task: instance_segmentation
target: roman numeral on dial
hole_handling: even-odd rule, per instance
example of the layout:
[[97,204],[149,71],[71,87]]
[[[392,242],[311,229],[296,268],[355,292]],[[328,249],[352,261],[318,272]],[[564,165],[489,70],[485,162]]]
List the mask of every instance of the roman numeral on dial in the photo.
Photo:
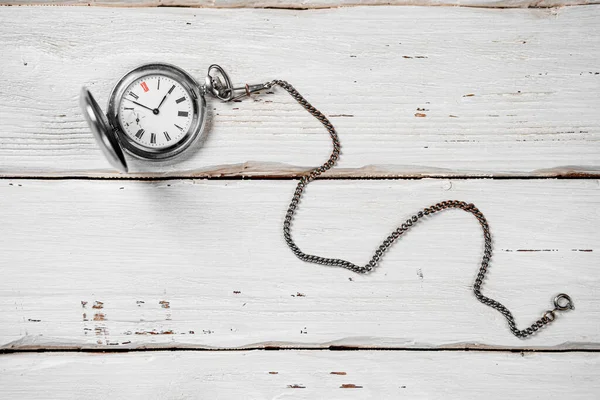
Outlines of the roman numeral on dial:
[[186,100],[186,98],[184,97],[182,97],[176,100],[177,105],[178,104]]
[[129,94],[132,97],[137,100],[138,98],[139,100],[139,96],[134,93],[135,92],[130,91]]
[[183,128],[179,126],[176,124],[173,125],[179,129],[179,130],[183,131]]
[[140,129],[135,135],[138,139],[141,139],[145,132],[145,130],[144,129]]
[[179,111],[178,114],[178,116],[182,117],[186,117],[188,116],[188,112],[186,111]]
[[171,138],[168,133],[169,132],[165,131],[164,134],[166,140],[169,141],[171,140]]
[[155,144],[156,142],[156,135],[155,133],[151,133],[151,137],[150,142],[151,144]]

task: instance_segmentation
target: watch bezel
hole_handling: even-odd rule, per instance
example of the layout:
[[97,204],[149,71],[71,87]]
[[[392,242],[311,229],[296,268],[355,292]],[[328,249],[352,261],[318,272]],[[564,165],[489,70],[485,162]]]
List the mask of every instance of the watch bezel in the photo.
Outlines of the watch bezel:
[[[118,135],[120,143],[127,152],[135,157],[147,160],[162,160],[171,158],[181,153],[188,148],[204,134],[204,126],[206,118],[206,102],[201,87],[192,76],[177,66],[163,63],[153,63],[140,66],[130,71],[121,78],[114,87],[110,94],[107,113],[108,121]],[[165,148],[153,148],[144,146],[138,143],[125,133],[119,120],[119,105],[128,87],[135,81],[149,75],[161,75],[171,78],[180,84],[188,93],[192,102],[193,117],[188,129],[184,136],[177,143]]]

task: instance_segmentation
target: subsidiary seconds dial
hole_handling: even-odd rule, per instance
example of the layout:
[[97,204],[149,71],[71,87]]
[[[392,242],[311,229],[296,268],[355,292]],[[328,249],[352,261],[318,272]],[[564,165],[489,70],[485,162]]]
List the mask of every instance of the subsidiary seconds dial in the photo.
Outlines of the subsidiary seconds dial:
[[124,133],[141,146],[156,149],[167,148],[176,144],[185,137],[193,118],[193,104],[189,92],[180,84],[171,78],[163,75],[147,75],[131,83],[125,90],[118,107],[118,119]]

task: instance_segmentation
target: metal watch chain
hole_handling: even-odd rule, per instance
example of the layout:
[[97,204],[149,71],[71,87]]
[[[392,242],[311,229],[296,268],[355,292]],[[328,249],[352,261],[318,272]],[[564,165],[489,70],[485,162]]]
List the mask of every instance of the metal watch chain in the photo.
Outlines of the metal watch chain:
[[[443,201],[425,208],[406,220],[384,240],[366,265],[360,266],[346,260],[322,257],[305,253],[297,246],[292,237],[291,228],[299,202],[308,184],[325,172],[333,167],[339,158],[341,146],[336,130],[326,116],[314,107],[288,82],[281,80],[274,80],[264,84],[251,86],[247,85],[243,88],[234,88],[230,85],[218,97],[225,101],[235,100],[257,91],[278,86],[288,92],[294,99],[326,128],[333,143],[333,149],[329,158],[325,163],[302,176],[297,185],[291,201],[286,213],[283,228],[283,232],[286,243],[296,256],[304,261],[323,265],[341,267],[362,274],[368,274],[376,268],[381,258],[391,245],[421,219],[441,211],[454,208],[468,212],[476,218],[481,226],[485,242],[483,257],[473,287],[473,292],[479,301],[499,311],[506,319],[512,333],[519,338],[526,338],[555,320],[557,311],[565,311],[574,308],[572,300],[567,294],[561,293],[554,298],[554,309],[544,312],[542,316],[529,327],[521,330],[517,328],[515,320],[510,310],[499,302],[482,294],[481,290],[489,265],[492,255],[492,239],[488,223],[482,212],[472,204],[456,200]],[[233,90],[245,90],[243,94],[233,98]]]

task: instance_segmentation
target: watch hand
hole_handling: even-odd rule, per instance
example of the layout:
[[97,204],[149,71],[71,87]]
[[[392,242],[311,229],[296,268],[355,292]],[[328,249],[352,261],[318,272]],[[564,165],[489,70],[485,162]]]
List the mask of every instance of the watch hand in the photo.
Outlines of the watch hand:
[[130,101],[135,104],[142,107],[147,109],[151,111],[152,111],[154,110],[146,106],[135,101],[131,100],[127,98],[125,99],[129,101]]
[[138,126],[140,126],[140,115],[137,113],[134,114],[136,118],[135,121]]
[[158,109],[160,109],[161,106],[167,97],[169,93],[167,93],[163,98],[157,108]]
[[175,88],[174,84],[165,95],[156,109],[158,110],[164,102],[168,96],[173,90]]

